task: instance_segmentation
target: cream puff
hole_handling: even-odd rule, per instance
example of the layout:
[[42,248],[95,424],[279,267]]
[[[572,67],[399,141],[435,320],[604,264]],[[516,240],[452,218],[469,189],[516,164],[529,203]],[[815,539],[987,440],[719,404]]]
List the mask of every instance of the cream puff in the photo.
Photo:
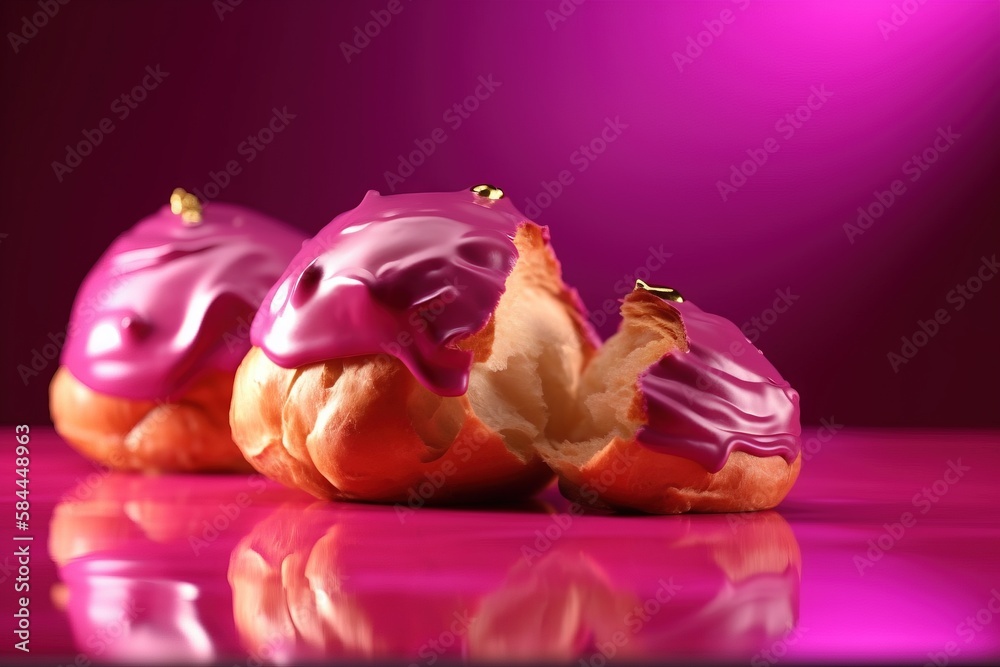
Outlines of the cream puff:
[[252,348],[237,371],[231,413],[232,434],[247,460],[268,477],[323,498],[405,503],[411,506],[435,503],[511,500],[532,494],[552,480],[552,473],[533,448],[536,440],[568,436],[570,409],[583,368],[598,345],[575,292],[564,284],[546,229],[526,219],[499,189],[485,185],[462,191],[382,196],[371,190],[358,207],[338,216],[306,244],[262,303],[251,329]]
[[50,412],[57,431],[83,455],[116,469],[155,471],[217,471],[250,469],[231,437],[228,418],[234,372],[250,347],[249,325],[261,300],[303,244],[304,235],[282,223],[242,207],[214,202],[201,206],[194,196],[176,189],[170,203],[117,238],[89,272],[76,295],[59,368],[50,385]]
[[670,288],[656,288],[639,281],[635,290],[623,300],[620,330],[607,342],[582,374],[574,429],[569,438],[538,440],[537,451],[558,474],[564,495],[587,506],[662,514],[761,510],[774,507],[785,497],[797,478],[801,463],[799,395],[730,320],[705,312]]

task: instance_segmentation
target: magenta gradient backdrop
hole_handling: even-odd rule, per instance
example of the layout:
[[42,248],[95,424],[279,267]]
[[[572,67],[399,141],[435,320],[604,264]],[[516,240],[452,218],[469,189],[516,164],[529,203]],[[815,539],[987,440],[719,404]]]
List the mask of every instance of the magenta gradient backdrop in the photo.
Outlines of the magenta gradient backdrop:
[[[573,179],[536,218],[549,227],[567,277],[593,309],[621,296],[621,281],[645,264],[653,246],[671,254],[651,279],[677,287],[704,308],[743,324],[768,313],[778,290],[790,290],[795,301],[756,341],[801,393],[804,419],[861,426],[999,426],[996,349],[1000,280],[991,281],[958,311],[948,291],[976,274],[982,259],[1000,251],[998,180],[1000,173],[1000,5],[995,1],[900,1],[913,13],[890,33],[894,2],[588,2],[557,22],[560,1],[494,3],[401,1],[402,10],[348,63],[339,45],[390,3],[244,1],[220,18],[211,2],[76,2],[67,4],[15,53],[7,36],[3,50],[0,258],[4,320],[0,359],[1,422],[45,422],[51,362],[25,385],[17,371],[64,328],[78,282],[114,236],[165,202],[172,187],[201,188],[232,159],[242,168],[217,198],[254,207],[313,233],[372,188],[389,193],[385,174],[438,127],[446,138],[395,191],[454,190],[485,181],[501,185],[523,210],[565,169]],[[116,126],[78,167],[58,181],[51,164],[108,116]],[[913,358],[894,372],[887,357],[942,307],[950,318]],[[844,228],[898,178],[906,189],[866,231],[850,241]],[[716,184],[770,139],[777,150],[724,202]],[[295,117],[251,163],[239,144],[266,125],[277,107]],[[158,65],[169,74],[125,119],[112,104]],[[903,163],[933,145],[940,128],[959,136],[914,183]],[[480,77],[500,84],[458,128],[447,110],[476,91]],[[627,126],[593,163],[574,153],[601,133],[609,118]],[[22,30],[22,17],[38,12],[37,2],[3,2],[0,25],[5,34]],[[806,103],[814,87],[830,93],[791,134],[779,119]],[[675,56],[707,29],[719,32],[680,69]],[[608,336],[618,319],[612,315],[600,330]]]

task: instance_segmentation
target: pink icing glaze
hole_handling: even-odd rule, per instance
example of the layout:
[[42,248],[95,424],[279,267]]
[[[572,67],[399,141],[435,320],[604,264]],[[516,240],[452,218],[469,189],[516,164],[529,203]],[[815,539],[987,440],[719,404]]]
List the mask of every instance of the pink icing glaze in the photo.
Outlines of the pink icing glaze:
[[697,462],[711,472],[720,471],[733,451],[742,451],[759,457],[780,456],[791,464],[801,451],[799,412],[799,396],[757,348],[727,319],[706,313],[689,301],[669,303],[680,312],[689,340],[689,351],[669,354],[650,367],[640,379],[649,420],[637,433],[637,440],[648,447]]
[[527,221],[507,198],[492,200],[466,190],[456,192],[404,194],[383,197],[371,190],[357,207],[338,216],[305,245],[263,302],[253,322],[251,340],[274,362],[288,369],[337,358],[388,353],[402,361],[422,384],[439,395],[454,396],[466,393],[473,355],[454,346],[456,342],[481,330],[488,322],[505,288],[505,283],[518,257],[512,240],[519,225]]
[[79,381],[98,392],[129,399],[167,399],[181,394],[207,370],[234,372],[250,347],[246,331],[260,301],[302,245],[305,235],[277,221],[239,206],[210,202],[204,206],[201,223],[188,225],[166,205],[117,238],[89,272],[76,296],[61,361]]

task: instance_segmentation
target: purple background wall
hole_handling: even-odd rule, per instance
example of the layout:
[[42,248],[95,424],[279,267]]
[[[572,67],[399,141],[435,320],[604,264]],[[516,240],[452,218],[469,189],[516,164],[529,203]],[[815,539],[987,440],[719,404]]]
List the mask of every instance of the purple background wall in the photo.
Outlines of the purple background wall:
[[[1000,426],[997,385],[1000,278],[976,284],[997,270],[982,262],[1000,252],[1000,214],[996,186],[1000,170],[1000,9],[997,2],[902,1],[894,17],[893,2],[583,2],[399,2],[397,15],[383,12],[391,2],[243,2],[220,14],[230,0],[144,3],[73,0],[35,31],[22,20],[40,11],[38,2],[5,2],[0,9],[3,61],[0,252],[4,321],[0,346],[0,423],[47,420],[46,383],[55,369],[49,339],[60,337],[78,282],[114,236],[166,201],[172,187],[181,186],[259,209],[313,232],[374,188],[383,191],[455,190],[486,181],[502,186],[522,209],[550,227],[569,282],[576,284],[606,336],[618,318],[603,315],[603,304],[659,262],[650,279],[678,287],[692,300],[741,324],[802,394],[804,418],[854,425]],[[105,119],[115,128],[69,173],[52,167]],[[439,128],[444,139],[401,184],[385,176]],[[294,116],[262,151],[242,142],[268,125],[276,108]],[[341,47],[372,21],[372,9],[391,20],[348,60]],[[147,67],[169,73],[132,108],[118,98],[143,82]],[[861,206],[876,212],[897,179],[893,201],[877,219],[853,230]],[[207,183],[231,160],[240,169],[218,193]],[[916,332],[937,312],[943,321],[932,338]],[[478,92],[466,117],[447,111]],[[762,165],[747,164],[745,183],[731,171],[755,155]],[[917,353],[894,369],[888,354]],[[780,291],[792,305],[770,312]],[[909,161],[927,151],[926,171]],[[982,287],[969,299],[952,289]],[[920,348],[902,349],[915,332]],[[580,150],[593,141],[593,160]]]

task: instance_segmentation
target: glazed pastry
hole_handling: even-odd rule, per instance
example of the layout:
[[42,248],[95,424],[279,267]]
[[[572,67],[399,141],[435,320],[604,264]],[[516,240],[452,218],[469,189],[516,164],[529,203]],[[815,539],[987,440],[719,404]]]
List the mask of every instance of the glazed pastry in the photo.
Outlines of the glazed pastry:
[[432,503],[510,500],[532,494],[552,480],[552,473],[534,451],[535,440],[567,436],[569,411],[583,367],[597,346],[574,290],[565,287],[545,229],[527,220],[497,188],[484,185],[466,191],[382,196],[371,190],[358,207],[337,217],[306,244],[262,304],[251,329],[252,348],[237,371],[231,414],[233,437],[255,469],[276,480],[323,498],[405,503],[411,507]]
[[574,431],[568,439],[540,441],[537,450],[559,475],[563,494],[587,506],[654,513],[753,511],[775,507],[786,495],[800,472],[801,452],[798,394],[731,321],[705,312],[670,288],[654,288],[639,281],[635,290],[623,300],[621,328],[598,353],[582,377]]
[[117,238],[85,278],[75,299],[60,366],[50,385],[50,412],[57,431],[85,456],[117,469],[157,471],[242,470],[250,469],[231,439],[228,418],[234,372],[249,348],[249,324],[262,298],[301,246],[304,235],[286,225],[242,207],[209,202],[202,208],[194,196],[176,189],[170,203]]

